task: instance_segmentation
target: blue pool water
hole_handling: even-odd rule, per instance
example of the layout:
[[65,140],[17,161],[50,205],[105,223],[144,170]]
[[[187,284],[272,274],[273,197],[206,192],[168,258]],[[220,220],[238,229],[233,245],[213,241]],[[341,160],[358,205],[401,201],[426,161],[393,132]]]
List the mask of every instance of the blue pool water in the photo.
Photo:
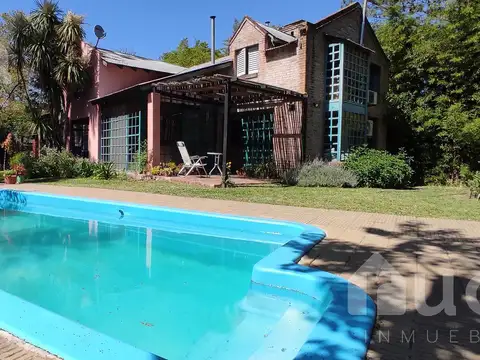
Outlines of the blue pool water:
[[[257,351],[255,336],[261,341],[291,306],[291,302],[270,298],[249,292],[252,268],[256,262],[277,248],[278,244],[245,241],[202,235],[185,234],[149,228],[126,226],[14,211],[4,211],[0,219],[0,266],[2,270],[0,289],[115,338],[168,359],[198,358],[215,355],[216,348],[226,348],[230,338],[240,335],[250,337],[247,352],[251,355]],[[250,329],[245,322],[252,321],[256,324]]]
[[49,195],[0,190],[0,327],[67,360],[142,360],[175,359],[206,360],[303,359],[356,360],[364,358],[375,317],[375,305],[364,292],[339,277],[320,270],[300,266],[296,261],[326,234],[319,229],[308,225],[119,203]]

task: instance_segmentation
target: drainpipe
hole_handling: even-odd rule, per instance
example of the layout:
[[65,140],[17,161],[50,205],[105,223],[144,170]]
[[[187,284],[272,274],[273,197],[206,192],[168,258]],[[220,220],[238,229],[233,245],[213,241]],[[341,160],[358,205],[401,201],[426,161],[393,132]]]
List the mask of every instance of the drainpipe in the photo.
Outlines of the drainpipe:
[[215,64],[215,22],[216,16],[210,16],[211,22],[211,63],[214,64]]

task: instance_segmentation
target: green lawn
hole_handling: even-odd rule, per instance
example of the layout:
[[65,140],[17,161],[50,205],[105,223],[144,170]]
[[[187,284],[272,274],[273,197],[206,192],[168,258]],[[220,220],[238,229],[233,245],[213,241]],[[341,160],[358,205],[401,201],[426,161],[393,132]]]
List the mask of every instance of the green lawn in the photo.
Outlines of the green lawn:
[[70,179],[48,183],[66,186],[75,186],[105,188],[162,194],[181,196],[233,200],[249,202],[297,206],[317,208],[335,209],[415,216],[472,220],[480,220],[480,201],[468,199],[468,189],[457,187],[421,187],[410,190],[388,190],[361,188],[355,189],[285,187],[274,185],[251,187],[242,187],[223,189],[215,189],[191,185],[174,183],[163,181],[139,181],[111,180],[107,181],[88,179]]

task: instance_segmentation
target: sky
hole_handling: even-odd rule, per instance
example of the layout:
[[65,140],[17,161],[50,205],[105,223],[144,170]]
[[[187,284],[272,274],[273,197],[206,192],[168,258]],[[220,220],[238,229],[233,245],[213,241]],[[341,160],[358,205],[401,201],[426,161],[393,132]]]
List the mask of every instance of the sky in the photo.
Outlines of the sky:
[[[273,24],[283,25],[301,19],[314,22],[339,9],[341,0],[244,0],[240,1],[224,0],[59,0],[60,7],[65,11],[69,10],[85,16],[85,27],[87,41],[94,44],[96,39],[92,28],[99,23],[106,31],[107,37],[100,41],[99,47],[116,50],[127,50],[148,58],[157,59],[162,53],[175,49],[181,39],[187,37],[192,41],[196,39],[210,42],[210,15],[217,16],[216,26],[217,30],[216,48],[223,47],[223,40],[231,35],[234,18],[242,19],[245,14],[258,21],[269,21]],[[16,10],[31,11],[35,4],[34,0],[0,0],[0,13]]]

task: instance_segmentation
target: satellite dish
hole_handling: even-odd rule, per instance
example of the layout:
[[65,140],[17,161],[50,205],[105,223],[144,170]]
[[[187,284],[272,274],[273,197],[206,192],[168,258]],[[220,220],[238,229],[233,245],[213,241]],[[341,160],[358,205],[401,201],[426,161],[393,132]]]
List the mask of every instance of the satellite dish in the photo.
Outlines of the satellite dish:
[[106,35],[107,35],[102,26],[98,25],[97,24],[94,28],[94,32],[97,38],[97,41],[95,47],[96,48],[101,38],[102,39],[106,37]]

